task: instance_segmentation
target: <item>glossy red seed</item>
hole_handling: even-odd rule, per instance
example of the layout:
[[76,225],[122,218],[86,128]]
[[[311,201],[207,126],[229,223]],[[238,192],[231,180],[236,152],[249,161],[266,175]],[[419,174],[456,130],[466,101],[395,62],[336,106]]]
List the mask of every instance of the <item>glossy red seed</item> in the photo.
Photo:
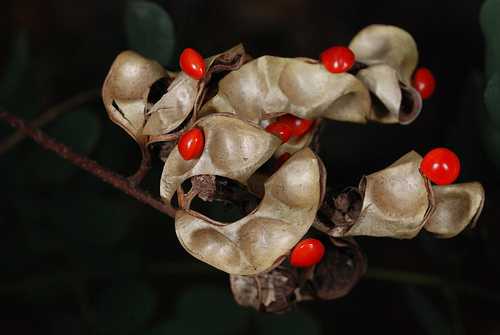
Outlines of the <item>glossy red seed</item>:
[[201,79],[205,73],[205,63],[203,57],[195,50],[191,48],[187,48],[183,50],[180,56],[180,60],[179,60],[182,71],[193,78],[197,80]]
[[423,159],[420,166],[420,171],[435,184],[442,185],[447,185],[452,183],[459,177],[461,166],[460,161],[457,155],[452,151],[446,148],[437,148],[428,152]]
[[289,124],[292,129],[292,136],[296,136],[299,137],[305,134],[310,130],[312,125],[313,125],[314,121],[312,120],[303,119],[290,114],[286,114],[278,118],[278,122],[283,122]]
[[427,99],[431,97],[435,91],[436,85],[435,77],[429,69],[422,67],[415,71],[413,78],[412,84],[414,88],[418,91],[423,99]]
[[323,64],[328,71],[334,73],[342,73],[347,71],[354,65],[355,61],[355,56],[353,52],[349,48],[342,46],[335,46],[323,51],[320,55],[320,59]]
[[205,143],[203,131],[199,128],[194,128],[186,132],[181,135],[178,142],[178,149],[180,154],[184,160],[190,160],[195,159],[200,157],[204,149],[204,145]]
[[273,123],[272,123],[266,127],[266,130],[276,136],[280,137],[280,138],[284,143],[288,141],[292,135],[292,128],[286,123],[277,121]]
[[295,267],[309,267],[316,264],[320,262],[325,252],[325,248],[321,241],[313,238],[309,238],[301,241],[295,246],[291,253],[290,258],[290,264]]
[[291,156],[291,154],[287,152],[285,152],[279,157],[278,158],[275,162],[274,167],[273,165],[274,171],[277,171]]

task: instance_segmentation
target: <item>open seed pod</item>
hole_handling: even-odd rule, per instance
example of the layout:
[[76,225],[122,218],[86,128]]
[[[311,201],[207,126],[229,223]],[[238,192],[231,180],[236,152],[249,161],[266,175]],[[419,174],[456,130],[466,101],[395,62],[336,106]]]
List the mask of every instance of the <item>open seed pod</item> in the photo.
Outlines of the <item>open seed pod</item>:
[[339,298],[349,293],[366,271],[366,260],[359,247],[353,239],[332,239],[325,243],[326,251],[324,256],[320,263],[313,267],[304,269],[292,267],[288,262],[284,262],[279,266],[267,272],[252,276],[230,275],[230,281],[231,289],[234,297],[238,304],[254,308],[260,311],[275,313],[286,312],[298,302],[317,299],[324,300],[330,300]]
[[146,118],[147,99],[150,87],[156,81],[163,77],[168,76],[165,70],[158,62],[145,58],[134,51],[124,51],[118,55],[111,67],[103,85],[102,94],[104,104],[110,119],[125,130],[132,138],[142,146],[146,143],[147,137],[142,133]]
[[352,40],[349,47],[354,53],[358,62],[365,64],[369,66],[380,64],[385,64],[396,70],[399,75],[402,82],[409,86],[412,74],[418,62],[418,52],[416,43],[412,36],[407,32],[397,27],[388,25],[370,25],[358,32]]
[[200,113],[205,114],[220,112],[234,114],[243,120],[255,123],[287,113],[306,119],[317,119],[323,117],[336,120],[364,123],[371,117],[370,113],[371,105],[369,93],[363,84],[352,75],[347,73],[335,74],[328,72],[323,65],[312,59],[300,58],[286,58],[270,56],[262,56],[247,63],[237,70],[232,72],[220,81],[218,93],[202,107]]
[[[257,274],[276,266],[297,242],[302,238],[314,221],[321,197],[321,172],[319,158],[307,148],[295,154],[264,183],[265,193],[263,199],[254,211],[236,222],[225,224],[215,221],[187,208],[177,211],[175,223],[177,236],[185,249],[195,257],[221,270],[232,274],[249,275]],[[161,194],[165,201],[169,201],[178,185],[189,176],[204,174],[220,175],[234,179],[244,184],[251,174],[271,156],[273,152],[253,141],[269,142],[264,131],[243,121],[225,116],[215,114],[200,120],[196,125],[204,130],[207,139],[205,151],[196,163],[180,163],[177,151],[173,150],[165,165],[164,175],[162,179]],[[245,165],[222,159],[227,155],[241,156],[241,160],[251,160]],[[181,176],[173,169],[184,166],[185,169]],[[257,151],[241,149],[245,145]],[[210,121],[217,120],[220,122],[213,122],[214,126],[210,128]],[[228,123],[223,119],[231,120],[232,124]],[[171,172],[178,176],[171,177]]]
[[475,182],[469,183],[440,186],[433,186],[436,204],[436,208],[433,214],[423,228],[439,237],[446,238],[450,238],[455,236],[465,229],[468,225],[473,226],[476,222],[482,210],[485,196],[484,189],[480,183]]
[[434,208],[434,199],[432,190],[429,180],[421,175],[419,168],[422,157],[413,151],[404,156],[387,168],[364,177],[361,181],[359,188],[363,198],[362,208],[359,217],[350,227],[344,227],[332,231],[332,236],[351,236],[362,235],[398,238],[414,238],[432,215]]
[[214,74],[226,71],[231,71],[239,68],[247,58],[245,51],[241,44],[224,52],[205,59],[206,67],[206,73],[202,80],[199,81],[192,78],[183,72],[179,73],[166,92],[152,107],[148,112],[149,118],[144,128],[144,133],[153,136],[159,136],[170,133],[177,128],[190,117],[192,121],[196,120],[196,116],[199,106],[202,102],[206,93],[206,87]]
[[393,123],[408,124],[414,121],[418,116],[422,108],[422,100],[420,94],[412,87],[407,85],[402,82],[400,76],[394,68],[384,64],[377,64],[359,71],[357,76],[366,86],[374,96],[372,100],[372,118],[381,123]]
[[215,175],[232,179],[244,185],[252,174],[270,158],[281,143],[280,139],[257,126],[247,123],[231,115],[213,114],[198,120],[195,125],[203,130],[205,138],[205,147],[200,159],[186,161],[182,158],[177,147],[173,148],[166,160],[160,186],[160,195],[165,202],[170,202],[174,194],[182,183],[191,177],[198,175]]
[[411,77],[418,61],[418,51],[415,41],[409,33],[397,27],[385,25],[371,25],[362,30],[354,37],[349,46],[355,54],[357,61],[368,66],[357,73],[357,77],[364,83],[377,100],[373,102],[373,112],[377,117],[377,122],[409,124],[421,113],[422,101],[420,95],[411,85]]

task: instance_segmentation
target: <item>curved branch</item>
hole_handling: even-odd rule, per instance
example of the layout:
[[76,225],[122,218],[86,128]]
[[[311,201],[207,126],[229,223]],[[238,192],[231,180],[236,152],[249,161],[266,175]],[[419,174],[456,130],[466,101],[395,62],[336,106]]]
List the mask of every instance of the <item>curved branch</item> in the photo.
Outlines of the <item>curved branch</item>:
[[67,146],[53,139],[38,129],[29,126],[21,119],[10,114],[4,109],[0,107],[0,119],[20,131],[25,135],[31,138],[37,143],[44,148],[51,151],[80,168],[92,174],[100,179],[141,202],[148,205],[169,216],[175,218],[176,210],[160,201],[141,189],[135,187],[126,178],[111,171],[100,165],[96,162],[86,157],[76,153]]
[[[78,94],[63,102],[49,109],[41,114],[29,123],[29,127],[38,128],[42,127],[62,114],[88,102],[95,100],[100,96],[100,89],[93,89]],[[23,140],[27,136],[22,131],[18,131],[0,142],[0,155],[4,154],[10,150],[16,145]]]

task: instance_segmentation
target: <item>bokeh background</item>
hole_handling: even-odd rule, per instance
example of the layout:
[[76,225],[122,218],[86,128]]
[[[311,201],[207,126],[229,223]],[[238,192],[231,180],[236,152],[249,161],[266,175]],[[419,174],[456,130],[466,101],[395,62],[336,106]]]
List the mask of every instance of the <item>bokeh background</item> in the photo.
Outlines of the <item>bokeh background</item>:
[[[190,257],[177,242],[171,219],[137,202],[26,140],[0,154],[0,333],[33,334],[341,334],[374,331],[389,334],[499,334],[500,280],[499,178],[490,148],[484,146],[485,125],[480,122],[484,109],[483,94],[489,75],[484,72],[486,52],[479,17],[482,1],[419,0],[340,1],[280,0],[231,1],[167,0],[154,2],[170,16],[173,29],[164,54],[157,56],[164,65],[176,70],[178,54],[186,47],[194,47],[205,55],[212,55],[241,42],[254,57],[264,55],[317,57],[322,50],[334,44],[348,44],[353,34],[371,23],[395,24],[412,33],[419,47],[421,64],[434,70],[438,85],[435,96],[426,102],[421,116],[410,126],[355,125],[329,122],[322,138],[321,155],[328,169],[328,184],[335,189],[357,184],[361,176],[385,167],[410,150],[423,154],[435,146],[448,146],[458,153],[463,163],[462,181],[480,180],[486,188],[487,201],[477,227],[451,240],[437,240],[424,233],[409,241],[369,238],[357,238],[368,258],[368,274],[349,295],[336,301],[303,303],[292,313],[282,316],[261,315],[236,305],[231,298],[227,276]],[[28,120],[73,96],[100,88],[115,55],[142,42],[130,40],[127,2],[115,0],[3,0],[0,12],[0,105]],[[118,173],[130,175],[139,164],[140,151],[121,129],[109,121],[98,96],[50,121],[43,130]],[[162,165],[158,159],[143,186],[156,195]],[[13,131],[1,124],[0,142]],[[144,34],[142,44],[153,45],[154,34]]]

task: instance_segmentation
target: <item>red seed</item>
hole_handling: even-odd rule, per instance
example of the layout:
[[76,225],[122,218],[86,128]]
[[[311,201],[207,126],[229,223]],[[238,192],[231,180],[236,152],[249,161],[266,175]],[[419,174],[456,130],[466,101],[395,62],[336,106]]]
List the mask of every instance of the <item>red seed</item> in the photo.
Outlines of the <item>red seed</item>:
[[446,148],[437,148],[428,152],[424,157],[420,165],[420,172],[423,174],[433,182],[439,185],[445,185],[452,184],[458,177],[460,173],[461,167],[460,161],[457,155],[452,151]]
[[205,63],[203,57],[195,50],[191,48],[187,48],[183,50],[180,56],[180,66],[183,72],[195,79],[200,80],[205,74]]
[[283,122],[276,121],[276,122],[269,124],[266,128],[266,130],[274,135],[279,137],[282,141],[284,143],[288,141],[292,135],[292,131],[291,126]]
[[347,71],[354,65],[355,61],[355,56],[351,49],[347,47],[341,46],[335,46],[323,51],[320,55],[320,59],[323,64],[328,71],[334,73],[342,73]]
[[200,157],[204,149],[204,141],[205,143],[203,131],[199,128],[194,128],[186,132],[181,135],[178,142],[178,149],[180,154],[184,160],[190,160],[195,159]]
[[435,78],[431,71],[427,68],[421,67],[415,71],[413,79],[412,84],[416,90],[420,93],[422,99],[427,99],[431,97],[434,92],[436,87],[436,83]]
[[290,258],[290,264],[295,267],[309,267],[316,264],[320,262],[325,252],[325,248],[321,241],[313,238],[309,238],[301,241],[295,246],[291,253]]
[[292,136],[296,136],[299,137],[307,133],[311,128],[314,122],[313,120],[309,120],[300,118],[290,114],[286,114],[278,118],[278,122],[283,122],[289,124],[292,129]]

